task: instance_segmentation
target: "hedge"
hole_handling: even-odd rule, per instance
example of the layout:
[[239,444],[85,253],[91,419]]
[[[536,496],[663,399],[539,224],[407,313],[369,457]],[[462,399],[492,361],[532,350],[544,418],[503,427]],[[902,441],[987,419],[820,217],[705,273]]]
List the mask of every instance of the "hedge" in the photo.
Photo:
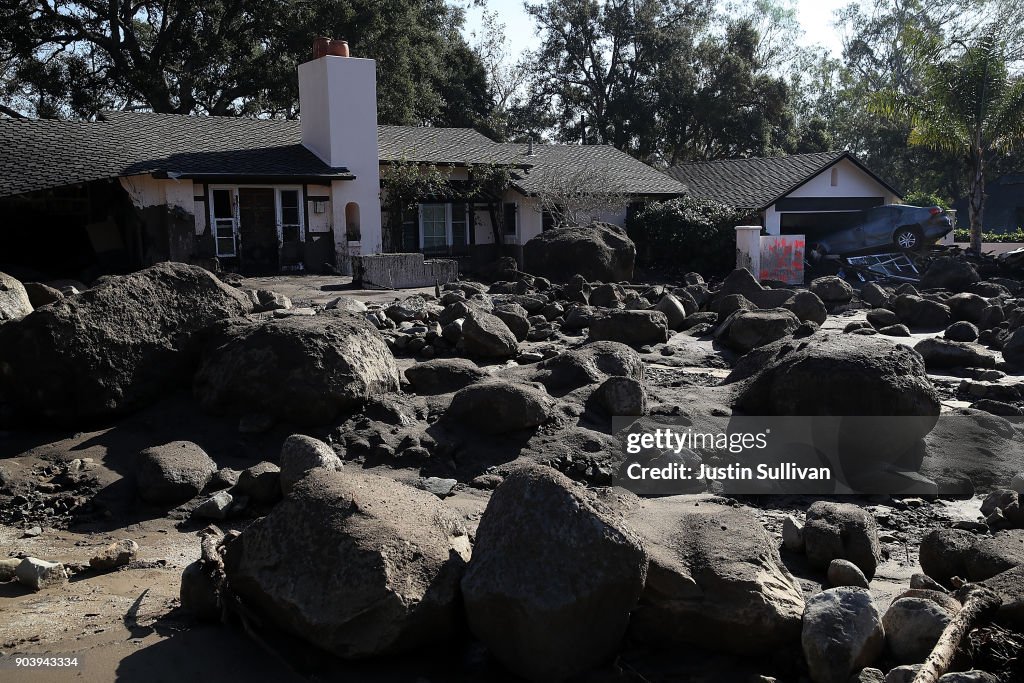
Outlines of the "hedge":
[[[1009,243],[1024,242],[1024,230],[1018,227],[1015,231],[1003,233],[991,233],[993,232],[982,233],[982,243]],[[970,234],[969,229],[964,228],[954,230],[954,241],[959,242],[970,242]]]
[[649,203],[631,216],[627,223],[627,231],[637,246],[638,264],[644,267],[664,268],[680,273],[695,271],[707,275],[727,273],[734,267],[736,243],[735,228],[741,216],[730,207],[715,201],[684,196],[680,198]]

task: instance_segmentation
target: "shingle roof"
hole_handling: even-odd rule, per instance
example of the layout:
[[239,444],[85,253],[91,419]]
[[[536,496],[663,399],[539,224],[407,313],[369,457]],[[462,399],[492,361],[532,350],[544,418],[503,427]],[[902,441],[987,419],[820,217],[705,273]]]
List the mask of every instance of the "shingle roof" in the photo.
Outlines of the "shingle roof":
[[505,144],[500,146],[515,152],[517,158],[533,166],[521,174],[521,178],[515,185],[526,194],[536,194],[547,188],[556,187],[566,179],[577,178],[584,182],[600,184],[601,188],[612,192],[634,195],[676,195],[685,193],[687,189],[685,185],[635,158],[609,145],[557,145],[537,144],[533,146],[533,156],[528,155],[529,146],[525,144]]
[[762,210],[843,158],[848,158],[896,195],[901,194],[875,175],[849,152],[836,151],[773,157],[684,163],[667,170],[668,174],[687,185],[694,196],[712,199],[739,209]]
[[[139,113],[111,112],[94,122],[39,120],[0,120],[0,147],[8,152],[0,156],[0,197],[107,178],[148,173],[170,174],[182,177],[231,176],[330,178],[352,177],[345,169],[332,169],[302,145],[299,121]],[[405,160],[456,165],[495,163],[523,167],[520,188],[531,194],[548,179],[599,169],[613,191],[634,194],[679,194],[686,190],[678,181],[609,146],[535,145],[535,156],[527,155],[527,145],[498,144],[473,129],[383,126],[377,127],[381,162]]]

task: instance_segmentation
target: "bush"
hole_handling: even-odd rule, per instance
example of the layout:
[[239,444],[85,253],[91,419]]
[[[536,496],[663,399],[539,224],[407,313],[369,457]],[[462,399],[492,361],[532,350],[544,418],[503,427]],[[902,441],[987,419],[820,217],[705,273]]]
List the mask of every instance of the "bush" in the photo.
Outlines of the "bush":
[[679,198],[647,204],[627,221],[627,231],[637,246],[638,264],[644,267],[663,268],[681,272],[696,271],[706,275],[726,273],[735,267],[736,234],[734,229],[742,215],[729,207],[715,201],[684,196]]
[[931,193],[920,191],[915,191],[907,194],[903,199],[903,203],[911,206],[926,207],[937,206],[945,210],[950,210],[950,203],[936,193]]
[[[999,233],[988,232],[982,234],[982,243],[1011,243],[1024,242],[1024,230],[1018,227],[1015,231],[1011,232]],[[966,243],[970,241],[970,233],[968,228],[954,230],[954,241]]]

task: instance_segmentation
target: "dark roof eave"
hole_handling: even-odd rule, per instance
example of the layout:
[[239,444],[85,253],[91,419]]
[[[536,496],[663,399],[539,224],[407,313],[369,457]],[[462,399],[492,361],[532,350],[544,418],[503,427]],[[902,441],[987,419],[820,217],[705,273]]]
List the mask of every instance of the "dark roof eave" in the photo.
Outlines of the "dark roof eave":
[[493,161],[470,162],[462,161],[431,161],[411,159],[379,159],[379,163],[385,165],[392,165],[400,163],[413,163],[425,165],[444,166],[459,168],[470,168],[476,166],[491,165],[508,167],[521,170],[527,170],[533,168],[534,164]]
[[[621,192],[619,193],[632,198],[642,198],[646,197],[659,198],[670,198],[683,196],[690,191],[685,188],[679,191],[651,192],[652,191],[636,192]],[[529,197],[538,197],[539,193],[526,190],[517,184],[513,183],[510,187],[524,196]]]
[[165,171],[152,171],[152,177],[159,179],[174,179],[197,180],[207,182],[220,182],[241,181],[283,184],[288,183],[312,183],[335,180],[355,180],[356,176],[347,170],[341,172],[306,174],[267,174],[238,172],[226,173],[183,172]]

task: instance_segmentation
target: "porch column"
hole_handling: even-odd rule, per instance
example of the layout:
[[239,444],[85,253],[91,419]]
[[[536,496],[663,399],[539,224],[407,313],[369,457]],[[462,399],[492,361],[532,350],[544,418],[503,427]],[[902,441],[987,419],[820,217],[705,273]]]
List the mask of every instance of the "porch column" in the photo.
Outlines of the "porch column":
[[736,268],[746,268],[756,279],[760,280],[761,262],[760,242],[761,226],[736,226]]

